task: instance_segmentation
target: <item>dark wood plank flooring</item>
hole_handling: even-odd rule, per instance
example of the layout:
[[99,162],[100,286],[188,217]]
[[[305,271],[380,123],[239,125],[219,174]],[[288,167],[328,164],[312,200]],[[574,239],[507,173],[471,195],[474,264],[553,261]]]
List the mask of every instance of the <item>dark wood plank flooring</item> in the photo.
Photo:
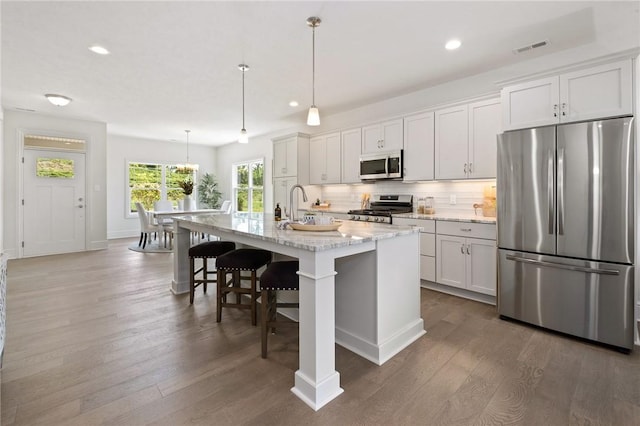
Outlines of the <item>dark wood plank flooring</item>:
[[640,350],[628,356],[609,349],[499,319],[494,307],[422,289],[421,304],[427,335],[380,367],[340,347],[336,346],[336,363],[345,393],[316,413],[290,393],[297,364],[297,329],[288,329],[270,339],[268,360],[261,359],[259,327],[251,327],[248,312],[226,309],[221,324],[215,322],[214,288],[206,296],[198,288],[195,305],[189,306],[188,295],[175,296],[168,290],[172,274],[172,254],[142,254],[126,249],[133,239],[112,241],[108,250],[9,261],[7,335],[1,389],[1,425],[193,425],[484,425],[507,424],[538,425],[640,425]]

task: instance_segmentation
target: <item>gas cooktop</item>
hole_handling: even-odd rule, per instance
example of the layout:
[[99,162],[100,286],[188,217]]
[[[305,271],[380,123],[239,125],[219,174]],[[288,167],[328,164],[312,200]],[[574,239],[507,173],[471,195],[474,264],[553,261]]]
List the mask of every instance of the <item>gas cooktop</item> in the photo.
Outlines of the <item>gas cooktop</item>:
[[407,213],[413,211],[412,195],[374,195],[369,209],[351,210],[347,213],[350,215],[350,220],[359,221],[365,221],[392,224],[392,214]]

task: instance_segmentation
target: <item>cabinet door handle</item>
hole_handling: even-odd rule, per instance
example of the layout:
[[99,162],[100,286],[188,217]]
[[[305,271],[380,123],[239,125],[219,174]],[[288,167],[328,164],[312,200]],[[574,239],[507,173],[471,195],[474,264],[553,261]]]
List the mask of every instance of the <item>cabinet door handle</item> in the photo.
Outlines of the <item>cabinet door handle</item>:
[[460,228],[461,231],[465,232],[469,232],[473,229],[469,228]]
[[562,116],[566,116],[566,103],[562,103]]
[[465,163],[464,166],[464,173],[466,176],[467,172],[467,163]]
[[470,247],[468,244],[466,248],[467,255],[468,255],[472,254],[470,252]]
[[472,172],[472,163],[469,163],[468,171],[470,175]]
[[461,247],[461,253],[464,254],[465,253],[464,250],[464,244],[462,244]]
[[553,115],[555,117],[557,117],[557,114],[558,104],[554,104],[553,109],[554,110]]

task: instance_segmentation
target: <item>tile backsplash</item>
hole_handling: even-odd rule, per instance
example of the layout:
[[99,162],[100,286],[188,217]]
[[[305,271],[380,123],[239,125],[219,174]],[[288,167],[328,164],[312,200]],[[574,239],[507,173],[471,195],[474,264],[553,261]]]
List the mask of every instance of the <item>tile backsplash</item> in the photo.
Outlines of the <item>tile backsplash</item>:
[[[330,202],[332,210],[345,211],[359,208],[362,193],[379,194],[408,194],[414,196],[414,210],[417,203],[417,199],[429,196],[434,197],[436,213],[468,215],[474,215],[473,203],[483,203],[484,189],[488,186],[495,186],[495,180],[487,180],[477,181],[453,181],[414,183],[407,183],[392,181],[381,181],[369,184],[333,185],[325,185],[321,187],[322,200]],[[450,201],[452,194],[456,199],[456,204],[452,205]],[[482,211],[478,208],[478,215],[482,216]]]

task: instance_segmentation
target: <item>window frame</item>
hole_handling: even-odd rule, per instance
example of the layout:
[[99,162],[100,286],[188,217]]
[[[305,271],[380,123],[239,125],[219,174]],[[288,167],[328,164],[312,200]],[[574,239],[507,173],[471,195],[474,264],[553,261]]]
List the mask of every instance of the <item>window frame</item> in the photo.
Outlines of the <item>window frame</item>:
[[[131,194],[132,188],[130,184],[130,172],[131,164],[140,164],[158,166],[160,167],[160,200],[167,200],[168,190],[175,189],[175,188],[167,186],[167,168],[177,167],[177,164],[162,162],[143,161],[125,160],[125,218],[138,218],[138,212],[134,211],[131,201]],[[197,200],[197,185],[194,184],[194,189],[191,196]],[[197,182],[197,170],[194,170],[192,174],[193,183]]]
[[[259,213],[264,213],[265,193],[265,162],[264,157],[232,163],[231,172],[231,183],[232,205],[232,211],[237,214],[238,210],[237,201],[238,198],[237,193],[240,188],[237,183],[237,169],[241,166],[247,166],[249,171],[248,173],[249,183],[246,188],[248,192],[247,200],[248,208],[246,212],[250,214]],[[262,166],[263,172],[263,180],[262,185],[256,186],[253,185],[253,175],[251,172],[251,166],[259,162]],[[253,212],[253,192],[256,190],[262,190],[262,198],[263,212]]]

